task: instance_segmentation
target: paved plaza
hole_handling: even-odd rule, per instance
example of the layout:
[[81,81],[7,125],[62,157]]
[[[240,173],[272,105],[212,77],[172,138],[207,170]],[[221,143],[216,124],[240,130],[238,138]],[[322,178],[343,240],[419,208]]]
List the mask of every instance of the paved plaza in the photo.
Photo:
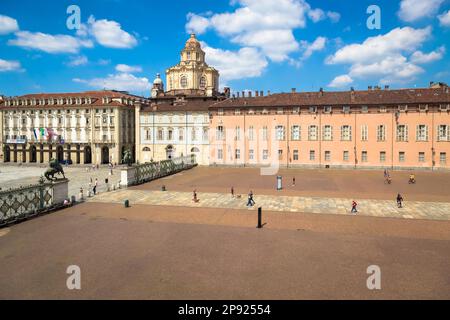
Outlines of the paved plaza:
[[[105,192],[107,189],[104,179],[108,178],[108,184],[117,184],[120,180],[120,167],[113,168],[113,175],[110,175],[108,166],[101,166],[97,169],[94,170],[91,166],[64,166],[65,175],[69,180],[69,197],[73,195],[78,197],[81,186],[86,193],[89,187],[91,177],[94,183],[96,178],[98,179],[98,185],[97,189],[99,193]],[[5,190],[38,183],[39,178],[44,174],[48,167],[48,165],[22,165],[0,164],[0,187]]]
[[[393,172],[393,185],[384,185],[379,171],[280,170],[285,183],[282,191],[274,190],[274,176],[259,176],[259,169],[237,168],[196,168],[138,186],[98,194],[83,203],[0,230],[0,299],[291,299],[449,299],[450,225],[449,174],[444,172],[417,172],[418,184],[407,185],[408,172]],[[76,264],[81,270],[81,290],[67,290],[67,268]],[[370,265],[379,265],[381,272],[381,290],[369,290],[366,285]],[[83,183],[94,172],[86,172],[84,168],[70,168],[66,171],[76,183]],[[256,207],[246,208],[246,194],[249,189],[255,193]],[[404,208],[398,209],[392,196],[399,190],[405,198]],[[263,229],[256,229],[258,205],[263,207]],[[349,214],[352,199],[359,202],[358,215]],[[192,192],[197,189],[199,202],[192,201]],[[231,197],[230,184],[241,197]],[[131,207],[125,209],[123,201],[130,200]],[[296,179],[296,185],[287,183],[294,175]],[[95,172],[107,175],[107,168]],[[25,169],[20,175],[30,174]],[[117,170],[113,176],[120,178]],[[163,185],[168,191],[160,191]]]
[[[246,209],[247,199],[245,195],[239,199],[228,194],[212,193],[198,193],[198,203],[192,200],[194,194],[185,192],[174,192],[133,190],[127,189],[102,194],[88,201],[111,203],[122,203],[127,199],[133,204],[164,206],[194,207],[240,209]],[[358,215],[399,218],[418,219],[450,220],[450,203],[434,202],[423,202],[413,201],[405,203],[402,208],[398,208],[394,201],[386,200],[355,199],[358,203]],[[256,205],[247,209],[254,210],[261,206],[264,210],[283,212],[296,212],[326,214],[335,214],[346,215],[350,214],[352,199],[338,198],[323,198],[261,195],[255,197]]]

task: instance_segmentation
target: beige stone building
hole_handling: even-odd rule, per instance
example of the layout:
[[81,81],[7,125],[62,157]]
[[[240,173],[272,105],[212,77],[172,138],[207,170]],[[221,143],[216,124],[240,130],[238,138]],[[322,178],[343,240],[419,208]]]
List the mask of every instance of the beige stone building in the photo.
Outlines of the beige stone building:
[[78,93],[32,94],[16,97],[6,98],[0,102],[0,127],[2,134],[0,142],[1,153],[0,162],[17,162],[44,163],[54,158],[60,161],[68,161],[74,164],[91,164],[120,163],[124,151],[128,149],[134,154],[135,150],[135,103],[145,103],[145,99],[122,92],[121,91],[91,91]]
[[157,161],[195,154],[198,165],[209,165],[209,128],[210,122],[209,107],[222,100],[230,93],[227,87],[225,95],[218,92],[219,84],[219,72],[205,63],[205,53],[196,37],[192,33],[181,53],[181,62],[175,66],[170,68],[166,71],[167,81],[167,91],[164,90],[164,83],[158,73],[154,81],[150,99],[147,104],[136,105],[136,157],[139,162]]
[[186,42],[185,46],[181,52],[181,61],[176,65],[166,70],[166,78],[167,90],[166,95],[175,95],[179,94],[194,95],[204,95],[211,97],[218,94],[219,88],[219,72],[215,69],[207,65],[205,61],[205,52],[202,50],[201,45],[193,33]]

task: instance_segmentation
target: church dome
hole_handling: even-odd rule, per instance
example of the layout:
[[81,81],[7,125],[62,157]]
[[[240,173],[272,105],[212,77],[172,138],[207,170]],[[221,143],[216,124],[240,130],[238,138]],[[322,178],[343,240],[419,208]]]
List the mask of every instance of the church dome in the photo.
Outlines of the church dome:
[[154,85],[160,85],[162,84],[162,80],[159,73],[157,73],[155,80],[153,82]]
[[187,41],[185,47],[185,49],[201,49],[201,47],[200,42],[196,39],[196,35],[195,34],[191,34],[189,39]]

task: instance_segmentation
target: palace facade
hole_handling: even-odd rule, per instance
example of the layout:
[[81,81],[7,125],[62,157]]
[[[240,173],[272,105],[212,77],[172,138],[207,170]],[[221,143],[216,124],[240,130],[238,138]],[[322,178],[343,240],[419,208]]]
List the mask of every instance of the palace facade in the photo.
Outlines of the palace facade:
[[166,89],[159,73],[154,80],[149,99],[122,92],[108,90],[58,94],[34,94],[17,97],[0,97],[0,146],[2,151],[0,162],[46,162],[51,158],[82,164],[120,163],[125,150],[131,150],[137,162],[157,161],[194,154],[199,165],[365,168],[397,168],[450,169],[450,89],[445,83],[430,83],[430,87],[393,90],[388,87],[370,87],[366,90],[352,90],[341,92],[328,92],[321,89],[316,92],[296,92],[272,94],[260,91],[231,94],[228,87],[219,93],[219,72],[205,63],[205,53],[195,35],[191,35],[181,52],[181,62],[166,70]]
[[90,91],[81,93],[33,94],[9,98],[4,98],[0,105],[1,131],[0,144],[2,152],[0,156],[0,162],[15,162],[46,163],[52,158],[62,161],[66,160],[74,164],[91,164],[121,163],[123,152],[128,149],[134,153],[135,143],[135,124],[134,119],[135,103],[145,101],[145,99],[116,91]]

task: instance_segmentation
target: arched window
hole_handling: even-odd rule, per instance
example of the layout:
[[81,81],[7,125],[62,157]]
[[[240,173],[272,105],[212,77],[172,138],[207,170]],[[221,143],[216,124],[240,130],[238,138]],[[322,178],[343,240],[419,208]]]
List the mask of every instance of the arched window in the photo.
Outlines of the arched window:
[[182,88],[187,88],[188,85],[188,81],[186,76],[181,76],[180,80],[180,84]]
[[202,76],[200,79],[200,85],[199,85],[201,89],[205,89],[207,85],[207,81],[205,76]]
[[173,138],[173,130],[172,128],[168,128],[167,140],[171,141]]
[[145,147],[141,150],[144,152],[149,152],[152,150],[148,147]]
[[191,152],[194,152],[192,153],[196,152],[200,152],[198,148],[197,147],[193,147],[191,150]]

